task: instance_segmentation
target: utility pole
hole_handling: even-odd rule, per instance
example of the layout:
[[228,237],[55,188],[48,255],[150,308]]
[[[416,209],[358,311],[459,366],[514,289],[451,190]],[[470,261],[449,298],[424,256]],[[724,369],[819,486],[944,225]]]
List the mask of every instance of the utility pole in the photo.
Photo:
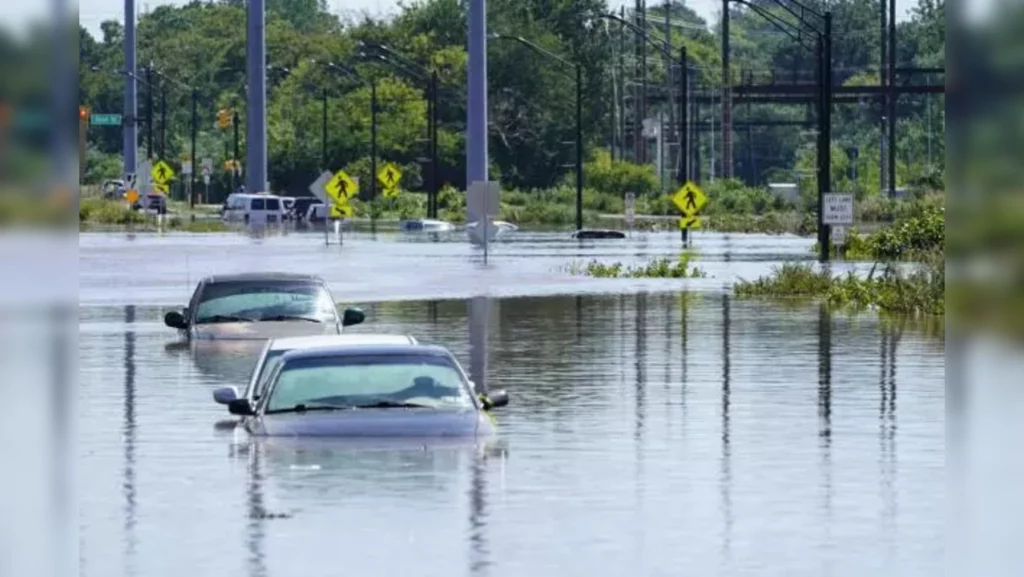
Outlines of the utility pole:
[[[237,109],[233,111],[233,159],[232,174],[237,175],[240,158],[239,124],[239,118]],[[251,189],[248,185],[246,188],[246,192],[252,193],[260,191],[262,187],[255,189]],[[246,166],[246,173],[248,173],[250,166]]]
[[322,89],[322,131],[321,138],[322,142],[321,171],[328,170],[328,147],[327,140],[328,136],[327,119],[328,95],[326,87]]
[[265,26],[265,0],[249,0],[247,14],[246,58],[247,102],[247,161],[245,165],[245,173],[248,190],[254,192],[267,189],[266,100],[266,49]]
[[190,208],[194,208],[196,192],[196,174],[197,170],[196,159],[196,147],[198,120],[198,93],[197,89],[193,87],[191,93],[191,115],[190,156],[191,168],[189,192],[189,204]]
[[[675,114],[675,108],[672,104],[673,100],[673,87],[674,87],[672,70],[671,47],[671,3],[666,1],[664,5],[664,32],[665,36],[663,52],[664,52],[666,86],[669,117],[668,123],[669,129],[663,131],[671,135],[671,130],[676,127]],[[662,137],[663,144],[661,160],[663,167],[667,158],[672,157],[667,152],[669,145],[665,143],[665,138]]]
[[880,194],[885,192],[886,186],[886,130],[887,126],[886,119],[886,112],[888,100],[887,81],[887,13],[887,0],[879,0],[880,14],[880,38],[879,84],[881,88],[879,103],[879,137],[880,152],[879,161],[879,176]]
[[577,231],[582,230],[583,226],[582,202],[583,196],[583,142],[582,119],[582,66],[579,61],[578,54],[575,66],[576,92],[576,216],[576,227]]
[[430,218],[438,218],[439,173],[438,132],[438,76],[435,69],[431,74],[432,99],[431,114],[431,181],[431,197],[429,205],[431,210]]
[[135,0],[124,0],[124,8],[125,34],[124,39],[125,69],[127,73],[123,75],[125,79],[123,110],[123,145],[124,171],[125,175],[136,173],[137,164],[138,130],[136,63],[136,35]]
[[679,155],[680,159],[678,180],[684,185],[689,178],[689,145],[687,115],[689,100],[689,76],[686,45],[680,48],[679,62],[680,70],[679,103]]
[[730,65],[730,17],[729,4],[731,0],[723,0],[722,25],[722,98],[721,104],[722,140],[722,177],[726,179],[733,178],[733,147],[732,136],[733,122],[731,74]]
[[896,76],[896,0],[890,0],[889,11],[890,15],[889,22],[889,37],[888,56],[889,60],[888,81],[888,165],[889,176],[888,181],[890,197],[895,197],[897,183],[896,178],[896,105],[897,95],[895,90]]
[[160,86],[161,109],[160,130],[160,159],[166,159],[166,107],[166,91],[165,80],[161,77]]
[[154,100],[152,76],[152,63],[149,63],[146,68],[147,108],[147,160],[152,160],[153,156],[153,139],[154,113],[153,109],[154,105],[153,98]]
[[[371,186],[371,203],[376,201],[377,195],[377,114],[376,77],[371,82],[371,172],[370,176]],[[371,218],[376,213],[371,208]]]

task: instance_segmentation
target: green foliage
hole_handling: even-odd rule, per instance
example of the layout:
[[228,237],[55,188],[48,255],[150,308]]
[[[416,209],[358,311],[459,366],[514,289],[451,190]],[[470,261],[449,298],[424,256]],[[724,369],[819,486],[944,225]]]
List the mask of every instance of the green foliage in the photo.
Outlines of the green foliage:
[[887,312],[904,314],[943,315],[945,311],[945,273],[942,261],[929,260],[926,265],[909,273],[901,272],[891,265],[887,265],[879,276],[875,276],[874,271],[866,278],[861,278],[851,272],[845,275],[833,277],[827,270],[816,270],[811,265],[787,263],[774,269],[771,275],[751,281],[741,281],[734,286],[735,295],[741,297],[800,298],[822,299],[831,304],[859,308],[876,308]]
[[[593,160],[584,164],[584,187],[622,197],[627,192],[632,192],[638,196],[651,194],[657,190],[659,184],[652,165],[643,166],[619,160],[612,160],[608,151],[603,149],[595,151]],[[574,178],[571,174],[568,178]]]
[[[842,253],[845,258],[852,260],[871,260],[885,262],[900,260],[919,260],[935,253],[943,254],[945,250],[945,211],[941,206],[921,203],[914,206],[892,224],[866,236],[859,234],[855,227],[850,230]],[[833,244],[831,253],[838,254],[837,247]],[[816,242],[812,252],[817,252],[818,246]]]
[[82,198],[79,203],[79,223],[110,225],[117,225],[140,224],[146,222],[146,215],[139,211],[131,210],[125,202],[98,198]]
[[575,262],[565,269],[572,274],[602,278],[704,278],[708,275],[702,269],[690,266],[692,255],[684,253],[676,260],[665,258],[655,259],[644,265],[636,266],[627,266],[620,262],[608,264],[593,260],[583,265]]

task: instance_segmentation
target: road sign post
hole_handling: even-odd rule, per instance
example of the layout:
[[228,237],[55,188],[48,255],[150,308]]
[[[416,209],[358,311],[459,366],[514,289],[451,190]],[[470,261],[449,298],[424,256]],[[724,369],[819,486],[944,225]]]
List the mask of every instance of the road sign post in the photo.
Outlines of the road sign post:
[[[849,193],[825,193],[822,202],[821,227],[826,230],[839,226],[843,228],[843,234],[845,243],[845,227],[854,224],[854,195]],[[820,246],[820,260],[826,263],[831,252],[831,246]],[[830,235],[818,235],[822,238],[828,239]],[[840,242],[835,242],[838,247]]]
[[635,194],[632,192],[626,192],[624,199],[624,209],[626,225],[631,234],[634,225],[635,215],[634,209],[635,203]]
[[707,198],[701,188],[691,181],[687,181],[671,198],[672,201],[682,214],[679,224],[681,231],[681,238],[684,243],[688,242],[688,230],[691,228],[700,228],[702,223],[698,217],[698,213],[707,204]]
[[399,191],[399,186],[402,176],[401,170],[393,163],[388,163],[381,168],[376,175],[377,180],[381,187],[382,195],[386,198],[392,198],[398,195]]

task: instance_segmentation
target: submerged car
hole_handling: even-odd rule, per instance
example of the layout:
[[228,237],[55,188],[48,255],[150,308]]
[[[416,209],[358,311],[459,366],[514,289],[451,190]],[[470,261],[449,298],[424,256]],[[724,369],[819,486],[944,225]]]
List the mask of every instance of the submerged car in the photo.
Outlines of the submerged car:
[[474,386],[452,354],[443,347],[418,344],[371,345],[343,344],[284,353],[275,364],[259,399],[254,401],[243,396],[229,402],[229,413],[243,417],[241,424],[253,436],[424,437],[486,437],[497,433],[488,411],[508,404],[508,395],[502,391],[489,395],[476,395]]
[[244,398],[253,403],[259,400],[265,387],[268,376],[272,374],[276,362],[286,353],[295,350],[304,350],[348,344],[375,345],[402,344],[417,344],[417,340],[409,335],[375,334],[343,334],[341,335],[325,335],[271,339],[265,345],[254,366],[246,388],[240,397],[235,387],[222,387],[213,391],[213,399],[217,404],[227,405],[239,398]]
[[366,317],[360,309],[348,308],[340,317],[335,302],[324,281],[317,276],[285,273],[247,273],[206,277],[199,282],[187,307],[180,311],[167,312],[164,319],[166,326],[177,329],[188,340],[227,339],[258,339],[325,334],[341,334],[342,328],[362,323]]

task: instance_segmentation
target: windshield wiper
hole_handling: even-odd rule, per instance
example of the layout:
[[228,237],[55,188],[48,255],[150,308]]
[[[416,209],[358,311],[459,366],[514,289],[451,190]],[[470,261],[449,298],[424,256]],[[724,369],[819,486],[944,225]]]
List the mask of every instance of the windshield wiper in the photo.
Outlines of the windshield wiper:
[[254,322],[254,319],[251,318],[233,315],[224,315],[218,314],[197,319],[196,324],[198,324],[228,322]]
[[326,405],[313,405],[299,404],[292,407],[265,411],[265,414],[296,413],[301,413],[313,411],[324,411],[347,410],[354,407],[348,406]]
[[318,318],[296,315],[274,315],[272,316],[263,317],[259,320],[264,321],[276,321],[299,320],[318,323],[323,322]]
[[421,404],[390,400],[382,400],[384,399],[364,404],[354,405],[354,408],[362,409],[373,408],[434,408],[433,406]]

